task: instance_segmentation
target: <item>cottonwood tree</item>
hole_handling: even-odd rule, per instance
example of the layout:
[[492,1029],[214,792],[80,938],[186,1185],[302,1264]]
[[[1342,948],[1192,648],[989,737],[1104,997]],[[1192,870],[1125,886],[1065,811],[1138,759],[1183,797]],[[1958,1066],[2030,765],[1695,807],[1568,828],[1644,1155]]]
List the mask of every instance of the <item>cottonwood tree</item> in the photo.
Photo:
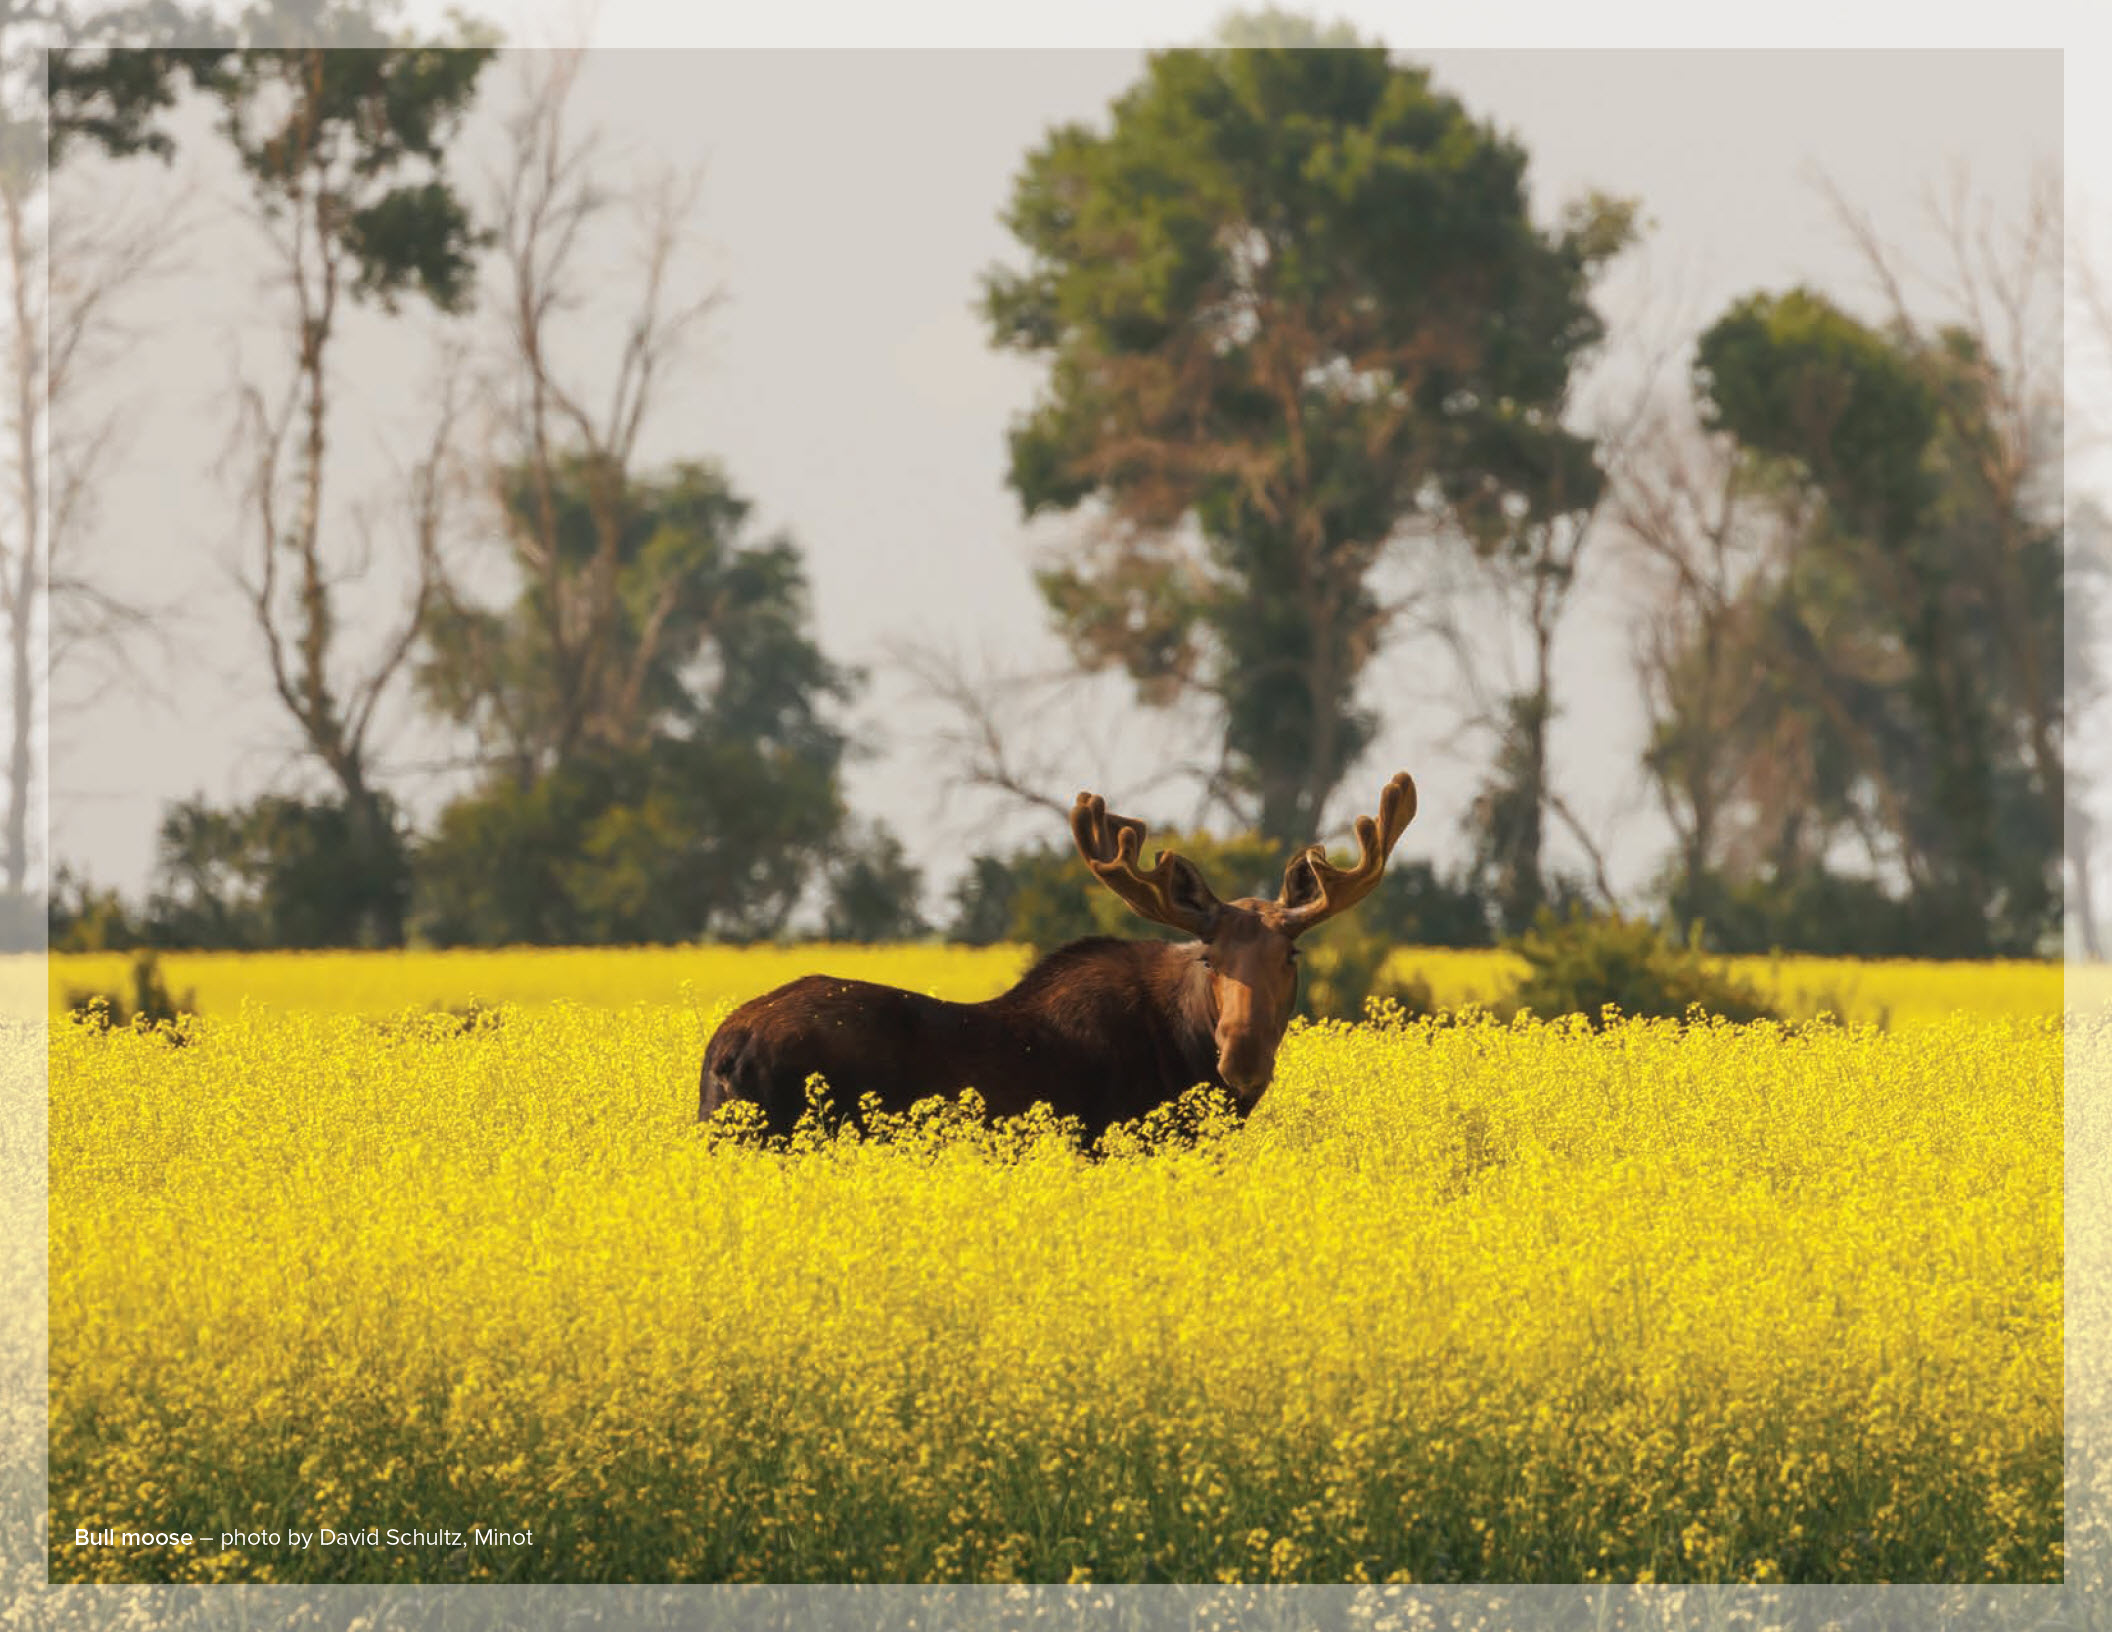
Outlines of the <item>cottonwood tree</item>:
[[289,366],[282,385],[244,383],[231,459],[243,472],[248,541],[242,579],[276,696],[298,728],[305,750],[337,784],[351,838],[347,867],[374,881],[355,928],[359,939],[393,945],[403,937],[401,835],[375,775],[373,730],[378,705],[407,660],[434,596],[447,494],[448,400],[406,483],[411,589],[397,626],[370,655],[351,652],[338,592],[347,567],[371,552],[371,540],[334,519],[329,506],[333,368],[349,311],[365,305],[393,315],[411,301],[454,315],[471,299],[478,234],[448,175],[448,146],[466,113],[491,50],[484,44],[385,45],[353,15],[339,19],[348,49],[272,47],[237,52],[213,80],[221,128],[249,183],[284,301]]
[[[720,295],[696,284],[684,262],[698,200],[697,177],[664,173],[628,194],[606,180],[611,161],[597,132],[572,130],[568,110],[584,54],[560,51],[524,63],[492,209],[498,261],[493,303],[503,335],[490,375],[495,431],[483,474],[491,508],[532,603],[528,627],[477,614],[451,581],[436,639],[448,660],[427,673],[444,705],[476,730],[481,750],[524,782],[589,750],[634,748],[649,734],[665,699],[653,691],[698,615],[678,561],[639,556],[638,524],[662,502],[680,502],[659,478],[640,474],[637,451],[668,379]],[[593,293],[608,294],[607,279],[591,262],[613,234],[633,233],[636,252],[608,377],[565,364],[566,327]],[[691,477],[684,491],[703,503],[701,478]],[[532,669],[535,699],[517,696]],[[715,535],[723,515],[699,532]],[[533,639],[532,655],[513,643]]]
[[1042,400],[1010,433],[1010,482],[1029,516],[1088,509],[1094,522],[1038,579],[1058,627],[1081,664],[1125,669],[1148,704],[1202,692],[1221,710],[1233,813],[1282,844],[1307,842],[1329,794],[1370,739],[1377,717],[1358,701],[1358,682],[1391,631],[1394,611],[1373,589],[1373,570],[1401,538],[1449,517],[1491,537],[1498,521],[1595,496],[1591,443],[1559,423],[1571,367],[1601,336],[1587,293],[1597,269],[1629,240],[1632,210],[1602,197],[1580,203],[1553,232],[1535,227],[1525,206],[1525,153],[1379,48],[1182,50],[1154,55],[1103,131],[1065,125],[1027,158],[1006,216],[1027,264],[987,275],[984,308],[996,344],[1049,361]]
[[[1925,325],[1867,236],[1894,309],[1887,325],[1873,328],[1810,289],[1760,294],[1735,302],[1705,333],[1697,350],[1697,387],[1709,424],[1734,438],[1741,456],[1774,473],[1809,515],[1783,534],[1788,554],[1746,589],[1743,615],[1759,646],[1748,753],[1765,741],[1776,767],[1777,874],[1820,865],[1843,828],[1860,836],[1872,865],[1904,880],[1914,935],[1923,948],[1963,955],[2035,950],[2057,913],[2064,784],[2060,742],[2062,527],[2039,472],[2059,445],[2059,405],[2042,368],[2048,235],[2028,218],[1999,266],[1994,240],[1949,216],[1958,273],[1953,322]],[[1749,799],[1766,785],[1747,776]]]
[[[1926,359],[1939,427],[1932,451],[1942,481],[1931,522],[1944,533],[1969,606],[1965,619],[1980,642],[1966,672],[1993,680],[1994,733],[2022,737],[2021,765],[2039,809],[2036,827],[2057,847],[2065,828],[2084,921],[2091,920],[2087,806],[2070,790],[2065,701],[2071,690],[2063,671],[2060,634],[2066,561],[2060,504],[2065,408],[2063,400],[2063,222],[2057,175],[2041,170],[2015,217],[2002,218],[1960,167],[1930,205],[1942,246],[1939,262],[1922,274],[1948,315],[1940,324],[1923,320],[1908,295],[1915,271],[1837,189],[1828,189],[1836,213],[1885,296],[1888,324],[1904,348]],[[1940,639],[1940,619],[1924,611],[1925,640]],[[1997,886],[2015,897],[2032,887],[2013,879]],[[1998,742],[1990,756],[1998,762],[2008,757]]]
[[[643,469],[638,454],[670,374],[718,297],[689,274],[695,179],[656,177],[628,195],[606,179],[617,165],[593,131],[574,132],[567,112],[583,58],[561,53],[527,63],[495,190],[497,347],[488,395],[494,423],[482,474],[509,591],[497,601],[444,574],[420,654],[417,682],[428,704],[472,737],[481,778],[446,810],[421,862],[425,933],[441,940],[680,940],[706,933],[742,938],[777,932],[800,900],[844,818],[837,776],[846,746],[828,711],[849,696],[855,677],[829,661],[812,640],[805,568],[788,538],[750,536],[750,505],[708,460]],[[599,371],[567,362],[581,312],[595,296],[621,302],[620,337]],[[637,252],[627,280],[606,275],[606,242],[627,225]],[[876,840],[874,877],[899,875]]]

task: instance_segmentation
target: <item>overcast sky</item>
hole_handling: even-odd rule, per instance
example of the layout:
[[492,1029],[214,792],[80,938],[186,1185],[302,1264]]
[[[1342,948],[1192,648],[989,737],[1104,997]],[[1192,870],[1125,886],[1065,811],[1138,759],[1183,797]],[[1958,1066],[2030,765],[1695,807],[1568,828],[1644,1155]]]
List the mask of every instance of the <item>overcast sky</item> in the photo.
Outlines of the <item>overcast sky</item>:
[[[1012,252],[997,218],[1023,154],[1057,121],[1097,120],[1143,64],[1131,51],[597,51],[580,83],[577,117],[602,126],[624,176],[664,163],[702,166],[701,242],[689,272],[727,296],[646,437],[649,458],[715,456],[756,505],[762,530],[785,529],[806,553],[823,646],[874,675],[854,718],[876,749],[850,773],[854,804],[907,834],[937,889],[970,846],[1039,835],[1051,823],[962,797],[925,825],[947,770],[888,655],[906,637],[1020,667],[1055,658],[1028,572],[1065,524],[1023,526],[1003,482],[1004,428],[1035,394],[1037,366],[989,351],[973,306],[979,272]],[[1808,281],[1872,312],[1870,283],[1813,183],[1823,173],[1912,261],[1937,258],[1925,200],[1961,163],[1999,215],[2021,211],[2035,171],[2061,162],[2062,64],[2050,53],[1407,50],[1450,92],[1524,141],[1542,217],[1588,186],[1639,197],[1653,225],[1646,247],[1608,283],[1604,304],[1624,332],[1704,324],[1738,293]],[[263,266],[233,178],[202,140],[175,173],[89,174],[59,188],[59,210],[188,188],[182,265],[127,314],[137,339],[109,397],[126,408],[129,440],[104,492],[93,558],[110,583],[166,609],[167,658],[149,660],[150,695],[122,688],[56,718],[52,850],[99,881],[135,891],[145,884],[161,805],[197,793],[222,802],[305,781],[231,580],[237,514],[232,483],[215,475],[237,371],[262,379],[276,359]],[[1635,770],[1642,732],[1626,658],[1636,587],[1607,561],[1562,635],[1555,773],[1608,847],[1620,885],[1641,886],[1667,842]],[[1330,814],[1338,831],[1397,766],[1417,773],[1424,801],[1403,853],[1456,856],[1485,745],[1461,734],[1459,702],[1435,651],[1406,645],[1375,666],[1368,690],[1384,729]],[[431,326],[360,322],[345,347],[334,491],[374,500],[425,421]],[[1117,803],[1167,755],[1194,749],[1177,724],[1137,713],[1111,684],[1036,741]],[[395,786],[422,818],[460,781],[439,767],[451,746],[399,713],[384,755]],[[384,533],[376,567],[350,605],[364,639],[377,639],[394,591]],[[596,39],[634,42],[673,22],[613,3],[600,10]],[[572,338],[583,367],[609,343],[609,313],[589,308]],[[491,149],[490,109],[465,138],[462,173],[474,189]],[[1175,10],[1144,39],[1196,38],[1210,25]],[[1338,9],[1402,47],[1403,32],[1350,6]],[[514,63],[488,76],[493,106],[512,94]],[[564,32],[516,17],[516,39]]]

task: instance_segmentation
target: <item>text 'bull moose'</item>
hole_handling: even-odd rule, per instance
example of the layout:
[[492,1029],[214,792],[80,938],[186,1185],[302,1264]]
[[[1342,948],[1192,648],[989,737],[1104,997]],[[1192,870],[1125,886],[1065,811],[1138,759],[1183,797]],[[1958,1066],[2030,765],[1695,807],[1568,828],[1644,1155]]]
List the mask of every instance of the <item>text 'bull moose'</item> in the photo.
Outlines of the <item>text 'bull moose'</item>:
[[1230,1091],[1245,1113],[1267,1088],[1297,993],[1296,942],[1301,935],[1359,902],[1377,885],[1391,850],[1417,809],[1414,783],[1400,772],[1382,790],[1377,817],[1358,817],[1359,858],[1349,869],[1334,867],[1315,844],[1290,860],[1278,899],[1219,900],[1187,858],[1162,851],[1148,870],[1139,865],[1145,825],[1108,812],[1101,797],[1081,792],[1071,813],[1072,832],[1090,870],[1141,916],[1193,935],[1193,945],[1096,937],[1073,942],[1041,959],[1010,991],[981,1003],[952,1003],[872,982],[808,975],[742,1005],[723,1022],[708,1045],[701,1078],[700,1119],[739,1099],[759,1105],[773,1134],[790,1133],[805,1108],[808,1078],[821,1075],[836,1106],[853,1107],[870,1093],[885,1111],[902,1111],[921,1098],[975,1088],[992,1116],[1017,1115],[1039,1102],[1082,1122],[1090,1139],[1208,1082]]

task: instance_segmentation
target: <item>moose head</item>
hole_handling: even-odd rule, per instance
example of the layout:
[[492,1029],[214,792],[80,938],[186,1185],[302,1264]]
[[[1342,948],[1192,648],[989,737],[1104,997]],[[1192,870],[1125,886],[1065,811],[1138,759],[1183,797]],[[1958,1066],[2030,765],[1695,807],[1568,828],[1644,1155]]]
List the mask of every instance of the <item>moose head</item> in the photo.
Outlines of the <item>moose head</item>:
[[1405,772],[1396,774],[1381,792],[1377,817],[1362,815],[1355,824],[1360,856],[1348,869],[1332,866],[1320,844],[1309,845],[1289,861],[1277,899],[1219,900],[1195,865],[1179,853],[1160,851],[1149,869],[1138,864],[1147,830],[1142,822],[1110,813],[1101,797],[1081,792],[1071,812],[1071,828],[1080,852],[1094,875],[1142,917],[1193,935],[1200,944],[1198,984],[1214,1027],[1218,1075],[1249,1110],[1267,1087],[1297,994],[1297,941],[1301,935],[1357,904],[1377,886],[1392,848],[1417,811],[1414,782]]

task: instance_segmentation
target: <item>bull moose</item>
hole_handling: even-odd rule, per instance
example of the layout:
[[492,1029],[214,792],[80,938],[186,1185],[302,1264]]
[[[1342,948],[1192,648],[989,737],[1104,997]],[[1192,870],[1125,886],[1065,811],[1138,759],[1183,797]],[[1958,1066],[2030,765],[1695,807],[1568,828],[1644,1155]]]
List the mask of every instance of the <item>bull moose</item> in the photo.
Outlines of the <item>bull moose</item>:
[[883,1110],[902,1111],[921,1098],[976,1088],[992,1116],[1016,1115],[1039,1102],[1082,1122],[1090,1139],[1205,1082],[1229,1090],[1245,1115],[1268,1085],[1297,993],[1297,938],[1369,895],[1416,808],[1415,784],[1400,772],[1382,790],[1377,816],[1356,819],[1360,858],[1347,869],[1331,865],[1319,844],[1306,847],[1288,863],[1278,899],[1218,900],[1192,861],[1162,850],[1149,870],[1139,866],[1145,824],[1109,812],[1098,795],[1079,793],[1069,818],[1076,843],[1092,873],[1142,917],[1193,935],[1192,944],[1088,937],[1046,955],[1007,992],[981,1003],[955,1003],[868,982],[812,974],[741,1005],[721,1024],[706,1050],[700,1084],[700,1121],[735,1099],[760,1105],[772,1133],[789,1133],[806,1107],[806,1081],[819,1073],[841,1105],[874,1094]]

